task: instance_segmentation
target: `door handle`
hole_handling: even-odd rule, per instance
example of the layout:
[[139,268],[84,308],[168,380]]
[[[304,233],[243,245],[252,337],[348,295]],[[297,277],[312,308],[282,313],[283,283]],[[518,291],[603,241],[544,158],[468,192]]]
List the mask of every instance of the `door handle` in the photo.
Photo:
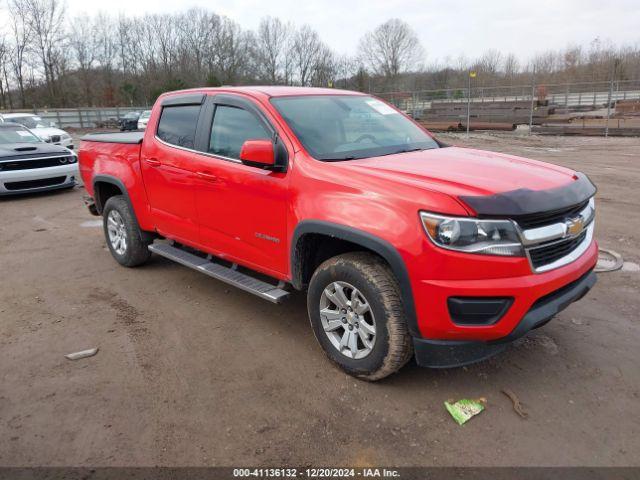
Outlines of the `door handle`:
[[202,179],[211,182],[217,182],[219,181],[218,177],[213,174],[206,172],[205,172],[200,171],[196,172],[197,176]]
[[146,158],[145,160],[147,164],[153,167],[157,167],[161,165],[161,163],[158,159],[154,158]]

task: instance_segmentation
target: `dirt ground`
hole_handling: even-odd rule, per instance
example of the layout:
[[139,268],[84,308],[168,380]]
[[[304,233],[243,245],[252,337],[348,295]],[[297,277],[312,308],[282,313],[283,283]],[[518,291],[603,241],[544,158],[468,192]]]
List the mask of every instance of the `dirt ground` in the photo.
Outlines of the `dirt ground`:
[[[410,364],[392,378],[373,384],[357,381],[338,371],[326,360],[314,338],[307,319],[304,294],[298,293],[285,305],[276,306],[159,257],[140,269],[120,268],[107,252],[101,227],[82,205],[82,187],[70,191],[0,200],[0,465],[117,466],[240,466],[469,465],[480,466],[535,465],[640,466],[640,300],[640,274],[631,263],[624,271],[601,274],[592,293],[500,356],[473,366],[450,370],[427,370]],[[586,171],[599,187],[597,237],[602,247],[617,250],[627,261],[640,264],[640,139],[527,137],[517,134],[474,134],[470,137],[442,135],[444,141],[517,154]],[[460,428],[443,408],[443,400],[486,396],[487,410]],[[501,388],[515,391],[530,415],[526,420],[517,416]],[[95,346],[101,348],[97,356],[71,363],[62,355]]]

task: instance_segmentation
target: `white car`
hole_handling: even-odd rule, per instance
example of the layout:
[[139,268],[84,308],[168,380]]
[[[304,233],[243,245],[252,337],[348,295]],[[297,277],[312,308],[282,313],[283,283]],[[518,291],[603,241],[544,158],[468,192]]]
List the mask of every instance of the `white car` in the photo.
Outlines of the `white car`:
[[46,143],[38,136],[20,124],[5,121],[0,124],[0,196],[70,188],[74,187],[78,174],[77,156],[74,152],[66,148]]
[[146,110],[148,111],[143,111],[138,120],[138,122],[137,126],[138,130],[145,130],[147,126],[149,119],[151,115],[151,110]]
[[72,136],[63,130],[56,128],[54,122],[47,122],[37,115],[24,113],[10,113],[2,115],[4,122],[11,122],[21,124],[29,129],[44,141],[55,145],[59,145],[70,149],[74,148]]

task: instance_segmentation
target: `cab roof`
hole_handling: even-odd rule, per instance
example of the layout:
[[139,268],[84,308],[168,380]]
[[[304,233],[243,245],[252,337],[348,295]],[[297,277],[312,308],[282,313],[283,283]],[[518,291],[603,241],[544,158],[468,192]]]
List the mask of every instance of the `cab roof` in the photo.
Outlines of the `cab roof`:
[[186,93],[225,92],[235,92],[253,95],[260,94],[269,97],[298,96],[321,95],[365,95],[361,93],[353,91],[330,88],[302,87],[288,86],[221,86],[223,87],[205,88],[198,88],[183,90],[176,92],[167,92],[167,94]]

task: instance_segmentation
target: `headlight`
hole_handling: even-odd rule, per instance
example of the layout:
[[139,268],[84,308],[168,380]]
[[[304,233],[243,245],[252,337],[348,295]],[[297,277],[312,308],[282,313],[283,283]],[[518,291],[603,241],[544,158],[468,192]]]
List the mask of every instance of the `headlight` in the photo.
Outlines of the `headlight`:
[[447,249],[469,253],[509,256],[524,256],[523,247],[514,223],[509,220],[484,220],[462,217],[449,217],[421,212],[421,219],[428,236],[437,246]]

